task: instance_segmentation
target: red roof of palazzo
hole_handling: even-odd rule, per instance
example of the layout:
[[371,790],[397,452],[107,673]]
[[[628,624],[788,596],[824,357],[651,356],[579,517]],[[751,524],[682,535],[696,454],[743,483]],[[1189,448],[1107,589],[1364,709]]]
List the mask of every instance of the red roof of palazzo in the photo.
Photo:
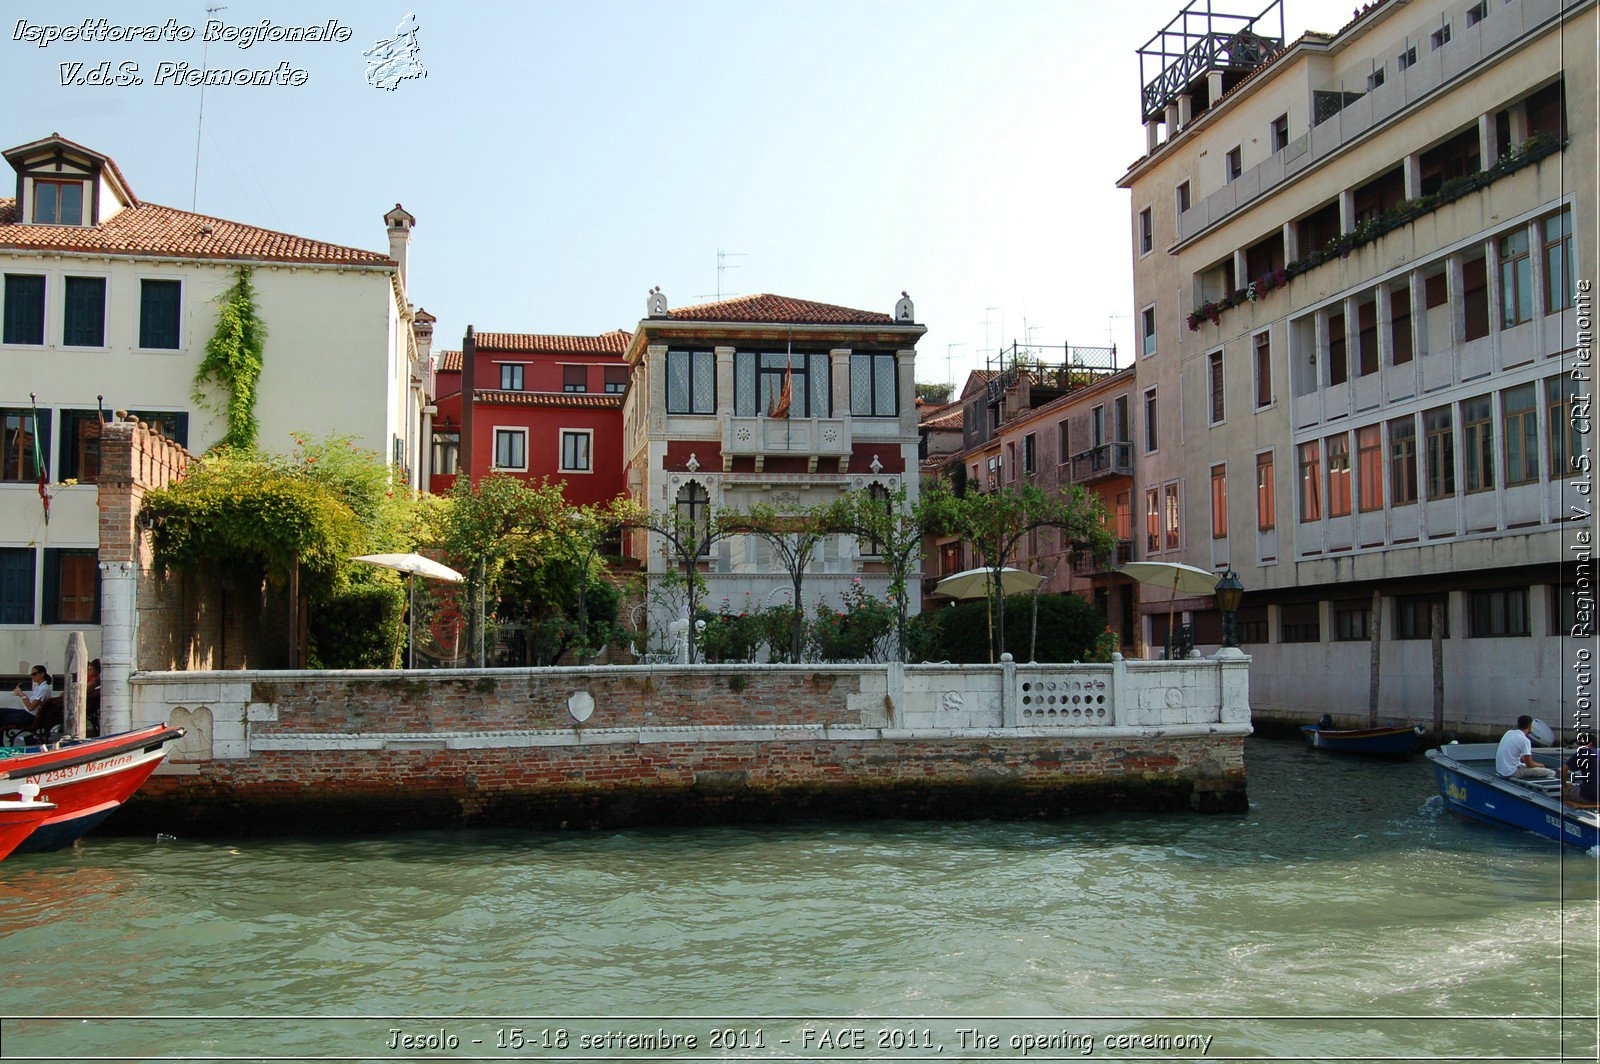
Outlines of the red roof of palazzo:
[[487,351],[529,353],[584,354],[613,354],[619,356],[625,351],[632,337],[631,333],[618,329],[598,335],[564,335],[485,332],[475,334],[477,349]]
[[247,260],[332,265],[397,266],[395,260],[384,254],[320,241],[150,203],[127,207],[104,222],[93,227],[21,224],[15,199],[0,199],[0,248],[65,251],[136,256],[150,255],[197,259]]
[[461,352],[457,350],[445,350],[440,352],[436,372],[461,372],[462,368]]
[[964,407],[961,403],[957,402],[937,408],[926,413],[919,420],[919,426],[937,429],[946,429],[961,430],[964,425]]
[[495,403],[514,405],[604,408],[621,409],[623,397],[621,393],[588,393],[538,392],[490,389],[477,391],[473,401],[478,404]]
[[670,310],[667,317],[674,320],[740,323],[813,324],[895,324],[890,314],[855,309],[829,304],[764,293]]

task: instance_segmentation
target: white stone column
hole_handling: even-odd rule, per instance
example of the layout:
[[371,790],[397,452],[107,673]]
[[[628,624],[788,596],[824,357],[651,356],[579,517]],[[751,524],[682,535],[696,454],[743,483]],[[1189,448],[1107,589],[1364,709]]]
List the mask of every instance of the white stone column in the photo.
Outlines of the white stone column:
[[850,413],[850,360],[852,351],[848,348],[839,348],[830,350],[831,386],[832,407],[831,417],[847,417]]
[[1494,112],[1480,114],[1478,121],[1478,127],[1480,154],[1480,168],[1485,169],[1492,165],[1496,158],[1496,141],[1495,132],[1496,126]]
[[1406,156],[1403,162],[1404,196],[1408,200],[1420,198],[1421,194],[1421,158],[1420,153],[1411,153]]
[[916,437],[918,417],[915,401],[915,349],[900,349],[896,353],[899,418],[899,429],[902,436]]
[[129,730],[132,726],[131,675],[133,669],[137,619],[137,570],[132,562],[102,563],[101,642],[101,710],[100,731],[102,735]]
[[1353,190],[1346,189],[1340,192],[1338,200],[1341,234],[1350,233],[1355,227],[1355,199]]
[[735,349],[730,346],[718,346],[714,348],[716,389],[716,414],[720,421],[735,416],[735,380],[734,359]]
[[1234,286],[1237,290],[1246,288],[1251,279],[1248,275],[1248,256],[1243,248],[1234,250],[1232,259],[1234,270]]
[[1298,240],[1298,228],[1296,222],[1290,221],[1282,224],[1282,237],[1284,248],[1284,258],[1285,264],[1296,261],[1300,256],[1300,250]]
[[1378,362],[1380,375],[1386,372],[1393,363],[1393,322],[1391,302],[1392,286],[1388,281],[1378,285],[1376,301],[1376,319]]
[[1463,261],[1460,253],[1448,256],[1446,263],[1447,289],[1447,303],[1451,325],[1451,334],[1448,340],[1449,345],[1453,347],[1458,346],[1463,342],[1465,327],[1464,280]]

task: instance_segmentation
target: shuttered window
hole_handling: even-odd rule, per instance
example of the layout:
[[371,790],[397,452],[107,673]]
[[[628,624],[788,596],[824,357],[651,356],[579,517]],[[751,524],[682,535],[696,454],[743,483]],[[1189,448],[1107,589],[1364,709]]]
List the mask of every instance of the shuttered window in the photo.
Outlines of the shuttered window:
[[63,342],[65,346],[104,347],[105,305],[106,279],[97,277],[66,277],[65,282],[65,310],[63,328]]
[[45,550],[44,594],[43,599],[44,624],[99,624],[99,571],[96,551],[84,549],[52,549]]
[[177,349],[179,345],[181,290],[181,281],[144,279],[141,282],[140,347],[146,349]]
[[34,624],[34,590],[35,550],[27,547],[0,547],[0,624]]
[[3,337],[0,341],[9,344],[43,345],[44,341],[45,281],[43,275],[7,274],[4,280],[4,314]]

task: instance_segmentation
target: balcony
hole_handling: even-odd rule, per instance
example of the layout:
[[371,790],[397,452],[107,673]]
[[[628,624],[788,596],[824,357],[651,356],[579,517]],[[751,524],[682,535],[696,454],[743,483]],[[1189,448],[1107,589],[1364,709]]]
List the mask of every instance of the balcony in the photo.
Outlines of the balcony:
[[1131,539],[1120,538],[1115,541],[1112,551],[1106,554],[1093,555],[1085,549],[1074,550],[1069,558],[1074,574],[1087,577],[1107,574],[1134,560]]
[[[851,422],[846,418],[773,418],[757,416],[727,418],[724,423],[722,452],[725,472],[731,471],[733,458],[752,457],[755,461],[755,472],[762,472],[767,457],[807,457],[809,473],[817,473],[822,460],[836,461],[837,473],[847,472],[852,449]],[[836,469],[823,468],[822,472],[831,472]]]
[[1073,456],[1071,462],[1071,481],[1075,484],[1090,484],[1118,477],[1132,477],[1132,442],[1122,441],[1102,444]]

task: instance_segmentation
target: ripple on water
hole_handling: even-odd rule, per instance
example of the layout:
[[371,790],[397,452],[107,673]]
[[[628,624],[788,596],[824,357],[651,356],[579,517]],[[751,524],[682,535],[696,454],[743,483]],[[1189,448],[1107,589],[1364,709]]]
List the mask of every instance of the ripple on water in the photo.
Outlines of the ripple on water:
[[[886,823],[549,834],[513,831],[433,832],[349,840],[144,841],[92,838],[72,851],[0,864],[0,936],[11,962],[0,971],[8,1012],[148,1012],[155,1001],[174,1012],[597,1013],[675,1012],[1004,1014],[1485,1013],[1585,1010],[1551,958],[1564,952],[1566,969],[1594,972],[1593,859],[1563,858],[1542,839],[1468,825],[1442,810],[1426,767],[1333,759],[1290,744],[1251,740],[1248,757],[1252,803],[1246,816],[1088,816],[1061,822]],[[1436,1038],[1378,1037],[1369,1044],[1410,1052]],[[1289,1052],[1262,1031],[1239,1043]]]

